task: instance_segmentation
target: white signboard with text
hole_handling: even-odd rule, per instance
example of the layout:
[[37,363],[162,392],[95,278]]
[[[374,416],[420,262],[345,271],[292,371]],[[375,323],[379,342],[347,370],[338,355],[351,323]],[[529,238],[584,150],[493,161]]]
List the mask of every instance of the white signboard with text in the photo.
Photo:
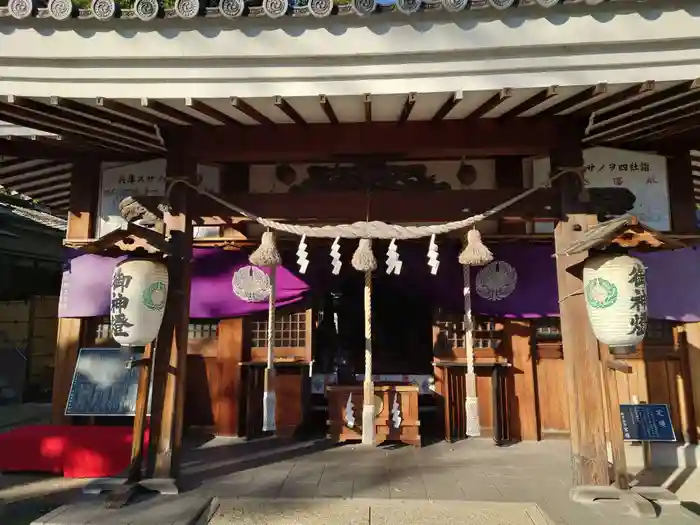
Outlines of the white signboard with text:
[[[653,229],[661,231],[670,231],[671,227],[666,158],[655,154],[601,147],[585,149],[583,153],[585,172],[585,183],[587,187],[623,187],[629,189],[636,197],[635,207],[628,213],[636,216],[641,222]],[[550,158],[536,159],[533,166],[533,185],[546,183],[550,172]],[[535,224],[536,232],[552,231],[552,224]]]
[[[97,228],[98,238],[122,226],[125,222],[119,212],[119,203],[127,196],[140,196],[159,197],[165,195],[166,187],[165,181],[166,165],[166,159],[159,159],[151,161],[127,165],[103,170],[102,175],[98,208],[99,210]],[[198,170],[199,187],[212,193],[220,193],[219,168],[199,165]],[[199,237],[212,235],[208,227],[196,228],[195,236]]]

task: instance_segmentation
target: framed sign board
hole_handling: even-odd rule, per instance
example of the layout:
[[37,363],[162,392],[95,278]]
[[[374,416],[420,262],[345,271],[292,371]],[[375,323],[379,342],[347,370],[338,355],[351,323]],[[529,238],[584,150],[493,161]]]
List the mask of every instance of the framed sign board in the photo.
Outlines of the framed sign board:
[[[137,359],[139,355],[117,348],[82,348],[79,352],[66,406],[65,415],[70,416],[134,416],[136,405],[139,367],[126,368],[130,359]],[[148,413],[150,416],[150,405],[151,395],[149,401]]]
[[675,442],[676,438],[672,422],[668,405],[664,404],[620,404],[620,412],[624,441]]

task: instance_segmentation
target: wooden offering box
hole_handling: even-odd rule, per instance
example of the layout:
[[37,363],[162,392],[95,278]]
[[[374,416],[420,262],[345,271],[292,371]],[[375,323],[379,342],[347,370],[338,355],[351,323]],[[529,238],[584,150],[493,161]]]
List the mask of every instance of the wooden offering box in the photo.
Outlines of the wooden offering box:
[[[419,387],[413,384],[375,383],[374,389],[375,423],[375,444],[379,445],[385,441],[398,441],[418,447],[421,445],[418,405]],[[334,385],[326,387],[329,411],[329,437],[336,442],[361,440],[362,432],[363,386],[360,384],[347,386]]]

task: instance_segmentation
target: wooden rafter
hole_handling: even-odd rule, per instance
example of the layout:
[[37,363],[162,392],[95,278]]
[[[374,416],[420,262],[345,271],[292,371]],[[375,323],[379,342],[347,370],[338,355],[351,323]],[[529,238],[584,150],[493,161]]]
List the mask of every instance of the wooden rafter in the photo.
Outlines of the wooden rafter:
[[159,115],[176,120],[175,124],[182,123],[189,125],[195,125],[204,123],[204,121],[200,119],[157,100],[148,99],[144,97],[140,101],[141,107],[145,108]]
[[590,101],[607,93],[607,83],[600,83],[589,87],[549,107],[542,110],[537,113],[537,117],[552,116],[559,114],[585,102]]
[[640,97],[645,97],[655,91],[655,83],[652,79],[623,89],[620,91],[594,101],[566,115],[570,117],[576,117],[587,116],[594,112],[600,111],[611,107],[626,101],[631,101],[636,100]]
[[48,187],[36,189],[31,191],[31,196],[35,198],[41,199],[48,195],[52,195],[57,191],[61,191],[65,189],[69,189],[71,185],[70,178],[66,180],[68,182],[61,183]]
[[40,199],[42,203],[43,203],[50,207],[63,204],[69,200],[70,191],[62,191],[60,192],[54,193]]
[[667,123],[662,123],[637,132],[631,135],[625,136],[623,140],[632,142],[641,141],[647,142],[664,138],[675,135],[688,133],[700,127],[700,115],[697,111],[682,118],[673,120]]
[[189,98],[185,98],[185,105],[193,111],[210,118],[223,125],[241,126],[242,123],[230,116],[200,100]]
[[0,103],[0,119],[23,126],[66,136],[76,136],[83,137],[87,140],[98,141],[106,147],[115,148],[128,149],[141,152],[148,151],[148,148],[139,143],[134,143],[126,139],[115,139],[96,133],[94,129],[87,127],[83,127],[63,120],[21,107],[4,103]]
[[292,120],[295,124],[300,125],[306,125],[307,123],[305,120],[291,104],[285,99],[281,96],[275,96],[274,105],[283,113]]
[[544,102],[557,95],[558,90],[558,86],[551,86],[541,90],[521,103],[503,113],[503,114],[498,117],[505,119],[516,117],[538,106]]
[[505,102],[512,96],[512,89],[508,88],[504,88],[493,95],[473,111],[467,115],[466,119],[479,119]]
[[416,103],[417,97],[417,93],[412,92],[407,95],[407,97],[404,102],[401,113],[399,117],[398,122],[400,124],[407,122],[414,107]]
[[62,140],[56,140],[51,143],[34,141],[21,137],[6,137],[0,141],[0,155],[23,158],[35,159],[72,160],[78,155],[98,155],[104,161],[130,161],[137,162],[149,160],[157,157],[157,154],[118,150],[106,147],[99,142],[92,146],[82,136],[70,135],[61,135]]
[[66,131],[77,131],[86,132],[96,138],[133,149],[145,151],[152,149],[158,149],[159,145],[155,143],[153,138],[149,139],[134,138],[134,134],[119,128],[115,128],[74,113],[70,112],[58,107],[43,103],[24,97],[9,95],[7,99],[7,104],[14,107],[23,109],[39,118],[43,118],[49,122],[53,122],[55,126]]
[[17,182],[31,177],[34,173],[65,165],[68,163],[61,161],[47,160],[49,161],[43,161],[27,166],[19,167],[15,169],[3,172],[0,176],[5,183]]
[[241,98],[237,97],[231,97],[230,102],[234,108],[258,123],[264,125],[274,125],[275,123]]
[[332,124],[339,124],[339,120],[333,108],[332,104],[326,95],[322,94],[319,97],[319,103],[322,109],[328,120]]
[[[663,105],[667,108],[663,111],[648,113],[644,110],[645,117],[631,117],[617,122],[617,125],[613,124],[597,130],[590,133],[586,140],[591,141],[607,140],[610,136],[618,139],[655,127],[659,124],[668,124],[684,118],[690,114],[697,114],[700,110],[700,97],[694,97],[693,99],[677,101],[672,105]],[[681,104],[678,102],[686,102]]]
[[134,107],[115,100],[98,97],[96,99],[96,105],[119,115],[128,117],[136,120],[142,123],[145,122],[155,125],[168,127],[177,126],[177,124],[170,120],[165,119],[154,114],[146,112]]
[[633,140],[632,137],[644,136],[655,130],[657,131],[673,123],[688,123],[689,119],[693,119],[700,114],[700,100],[688,108],[682,108],[671,112],[666,115],[661,115],[657,117],[653,117],[647,121],[639,123],[633,123],[615,128],[607,132],[589,136],[583,141],[592,143],[594,142],[620,140]]
[[14,158],[16,159],[7,160],[0,162],[0,170],[4,170],[30,162],[32,162],[36,159]]
[[368,93],[363,95],[364,119],[365,122],[372,122],[373,118],[372,103],[372,95]]
[[463,99],[463,91],[459,91],[451,94],[448,98],[436,112],[433,116],[431,120],[435,122],[443,120]]
[[50,99],[50,104],[81,115],[101,123],[105,123],[113,126],[144,135],[149,138],[155,138],[155,130],[152,125],[143,123],[113,112],[105,108],[95,107],[69,99],[52,96]]
[[652,93],[645,97],[625,104],[605,112],[604,119],[599,122],[598,126],[604,126],[606,122],[614,123],[626,117],[642,118],[656,111],[664,111],[659,106],[667,103],[671,103],[680,98],[697,93],[700,86],[700,80],[696,79],[682,82],[668,88]]
[[59,182],[63,182],[65,179],[65,175],[71,173],[72,167],[62,168],[58,169],[54,172],[45,174],[41,177],[30,182],[25,182],[13,185],[12,188],[20,192],[26,192],[37,187],[44,187]]

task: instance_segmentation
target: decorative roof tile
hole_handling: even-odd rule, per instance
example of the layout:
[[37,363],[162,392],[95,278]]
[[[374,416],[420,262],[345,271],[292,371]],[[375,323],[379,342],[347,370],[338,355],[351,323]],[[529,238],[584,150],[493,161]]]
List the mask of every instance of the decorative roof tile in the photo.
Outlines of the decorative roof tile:
[[[161,0],[92,0],[89,7],[84,7],[85,1],[81,0],[79,4],[70,0],[49,0],[45,3],[38,0],[9,0],[7,7],[0,7],[0,17],[11,17],[16,19],[39,18],[52,18],[59,20],[74,18],[81,20],[94,19],[105,21],[113,19],[150,21],[156,19],[184,19],[225,17],[231,19],[242,17],[263,17],[280,18],[285,16],[298,17],[311,16],[319,19],[333,15],[348,15],[365,16],[378,13],[395,12],[411,15],[424,11],[434,11],[445,10],[452,13],[467,10],[491,9],[501,11],[529,7],[552,8],[561,4],[567,5],[574,4],[597,5],[604,0],[251,0],[168,0],[167,5]],[[609,0],[613,2],[635,2],[639,0]],[[121,8],[122,4],[128,4],[130,8]]]

